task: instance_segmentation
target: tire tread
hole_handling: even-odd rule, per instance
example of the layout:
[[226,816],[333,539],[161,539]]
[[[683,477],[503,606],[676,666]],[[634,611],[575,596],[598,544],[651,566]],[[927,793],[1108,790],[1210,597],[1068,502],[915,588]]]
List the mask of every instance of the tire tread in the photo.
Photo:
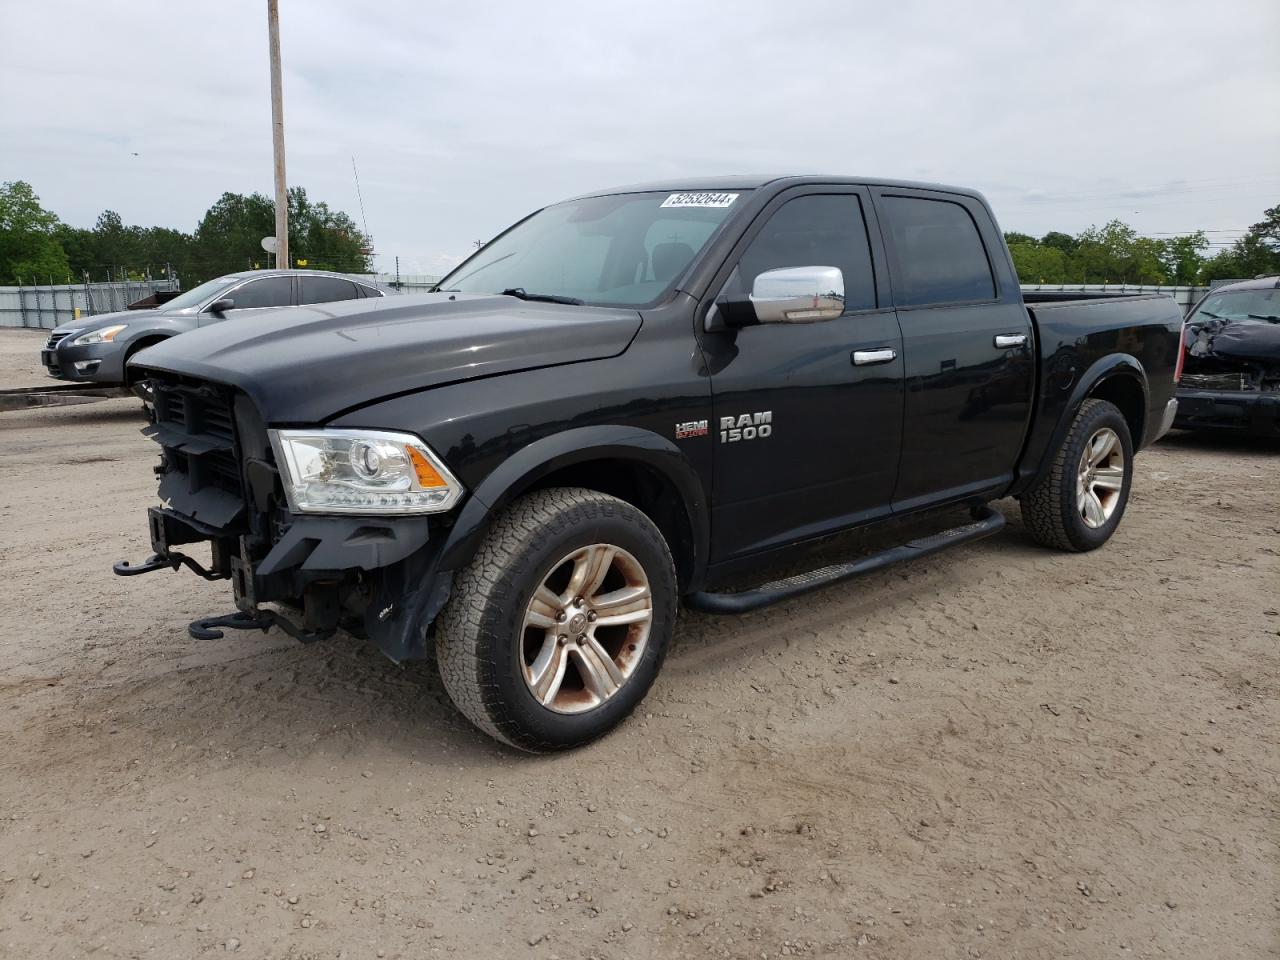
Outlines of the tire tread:
[[1074,451],[1078,439],[1095,428],[1094,421],[1101,410],[1113,411],[1123,421],[1118,409],[1110,402],[1090,397],[1083,402],[1074,419],[1072,425],[1044,476],[1020,498],[1023,521],[1031,536],[1040,544],[1063,551],[1076,552],[1092,548],[1076,542],[1067,526],[1068,496],[1063,487],[1072,495],[1069,499],[1074,503],[1075,479],[1075,466],[1068,453]]
[[520,560],[534,538],[553,535],[589,516],[606,516],[639,524],[659,543],[674,578],[674,563],[664,539],[648,517],[623,500],[586,488],[557,487],[540,490],[519,498],[495,518],[471,563],[455,575],[452,596],[437,621],[436,648],[439,671],[448,694],[463,715],[486,734],[510,746],[532,752],[549,752],[578,744],[547,743],[532,737],[504,711],[500,690],[492,678],[495,666],[484,650],[495,631],[504,632],[501,623],[501,598],[512,596],[519,591]]

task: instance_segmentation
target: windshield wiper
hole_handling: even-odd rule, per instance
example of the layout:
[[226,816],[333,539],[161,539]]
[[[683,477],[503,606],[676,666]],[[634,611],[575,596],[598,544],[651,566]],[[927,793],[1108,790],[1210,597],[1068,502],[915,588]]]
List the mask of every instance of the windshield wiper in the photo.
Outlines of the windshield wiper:
[[512,296],[522,300],[572,305],[583,305],[584,301],[577,298],[549,294],[529,293],[522,287],[513,287],[502,290],[501,295]]
[[1251,313],[1247,315],[1249,318],[1272,322],[1280,321],[1280,316],[1274,315],[1260,315]]

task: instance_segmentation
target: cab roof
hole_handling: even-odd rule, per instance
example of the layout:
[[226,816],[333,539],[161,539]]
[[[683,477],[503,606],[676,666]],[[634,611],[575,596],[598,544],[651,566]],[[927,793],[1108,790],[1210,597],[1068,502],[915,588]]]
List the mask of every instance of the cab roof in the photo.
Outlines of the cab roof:
[[594,191],[572,198],[576,199],[617,194],[647,192],[727,192],[735,190],[752,190],[769,187],[779,190],[790,186],[812,184],[866,185],[929,190],[978,196],[978,190],[935,183],[842,175],[757,175],[726,175],[706,177],[692,177],[635,184]]

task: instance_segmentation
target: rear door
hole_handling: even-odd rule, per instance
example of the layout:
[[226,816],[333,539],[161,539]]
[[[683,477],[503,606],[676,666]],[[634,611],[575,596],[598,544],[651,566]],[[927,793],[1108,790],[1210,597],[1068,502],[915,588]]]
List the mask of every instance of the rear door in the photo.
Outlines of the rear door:
[[356,299],[360,296],[360,291],[355,283],[344,278],[321,275],[314,276],[302,275],[298,278],[300,285],[299,304],[309,304],[333,302]]
[[893,499],[895,510],[908,510],[930,503],[990,492],[1008,484],[1026,435],[1034,385],[1032,327],[998,233],[984,205],[973,197],[932,191],[878,188],[874,197],[890,259],[894,301],[903,337],[906,385],[900,471]]
[[770,323],[704,335],[704,352],[712,379],[714,417],[710,425],[715,451],[713,487],[713,562],[726,561],[887,514],[897,475],[902,419],[902,366],[899,327],[883,286],[886,277],[868,192],[858,187],[814,186],[781,193],[755,220],[735,249],[712,290],[738,296],[751,291],[756,275],[771,269],[807,266],[839,266],[845,284],[845,311],[839,318],[809,323]]

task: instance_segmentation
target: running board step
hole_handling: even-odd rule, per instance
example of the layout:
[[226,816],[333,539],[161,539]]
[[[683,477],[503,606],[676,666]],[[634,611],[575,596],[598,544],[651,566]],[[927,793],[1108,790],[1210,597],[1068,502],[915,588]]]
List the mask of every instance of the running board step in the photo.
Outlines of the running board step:
[[745,613],[902,562],[933,554],[956,545],[981,539],[999,532],[1006,523],[1002,513],[986,505],[976,510],[972,522],[893,547],[851,562],[832,565],[763,584],[753,589],[736,593],[695,592],[685,599],[691,609],[709,613],[728,614]]

